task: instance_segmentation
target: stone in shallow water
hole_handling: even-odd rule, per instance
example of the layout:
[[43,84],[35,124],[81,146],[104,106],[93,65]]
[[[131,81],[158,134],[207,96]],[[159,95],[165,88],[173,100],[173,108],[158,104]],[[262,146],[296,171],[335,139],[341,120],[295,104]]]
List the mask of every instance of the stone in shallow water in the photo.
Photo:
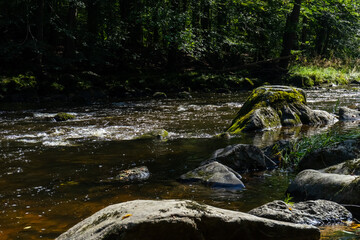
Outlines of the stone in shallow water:
[[293,204],[294,205],[287,204],[283,201],[278,200],[266,204],[252,210],[249,213],[257,216],[271,219],[276,220],[295,223],[300,224],[307,224],[317,226],[325,225],[330,224],[343,224],[343,221],[350,221],[352,218],[352,214],[344,207],[337,203],[325,200],[320,200],[301,202]]
[[114,239],[123,240],[135,239],[158,240],[182,240],[186,239],[197,240],[235,240],[239,239],[254,240],[268,240],[272,239],[281,240],[315,240],[320,239],[320,232],[318,228],[312,226],[282,222],[258,217],[245,213],[221,209],[187,200],[164,200],[160,201],[144,200],[137,200],[109,206],[99,211],[76,225],[58,237],[57,240],[73,239],[80,240],[105,240]]
[[74,115],[68,113],[60,112],[61,113],[57,113],[54,118],[57,122],[62,121],[66,121],[72,119],[76,118],[75,117]]
[[285,86],[262,86],[254,90],[248,98],[227,130],[231,134],[238,134],[247,131],[265,130],[285,126],[298,126],[303,124],[316,125],[322,125],[335,123],[337,120],[335,116],[324,111],[310,109],[306,104],[306,98],[305,93],[302,89]]
[[142,139],[143,140],[149,139],[158,140],[165,140],[168,136],[169,133],[166,130],[162,129],[156,129],[151,131],[150,131],[136,138],[138,140]]
[[182,175],[180,178],[181,181],[190,182],[200,182],[213,187],[229,188],[234,189],[242,189],[245,187],[241,179],[241,175],[236,172],[232,169],[217,162],[212,162],[205,165],[199,167],[187,173]]
[[351,140],[346,140],[335,145],[318,149],[304,156],[300,161],[298,166],[299,170],[310,169],[320,169],[328,167],[333,165],[338,164],[347,160],[354,159],[360,157],[360,139],[349,139]]
[[344,204],[353,204],[360,205],[360,176],[343,175],[341,174],[324,173],[319,171],[308,169],[310,170],[305,170],[299,173],[294,180],[288,187],[287,191],[290,195],[302,200],[315,199],[324,199]]
[[353,109],[351,109],[346,107],[343,107],[339,108],[339,116],[340,120],[345,120],[351,121],[356,120],[360,120],[360,111]]
[[126,182],[135,181],[139,181],[146,180],[150,177],[150,173],[147,167],[145,166],[140,166],[142,167],[138,167],[121,171],[115,178],[116,181]]
[[253,145],[243,144],[236,144],[234,145],[230,145],[224,148],[216,150],[209,159],[202,164],[205,164],[214,161],[219,162],[237,171],[246,172],[246,171],[263,170],[267,168],[272,168],[276,165],[272,162],[267,161],[261,149]]

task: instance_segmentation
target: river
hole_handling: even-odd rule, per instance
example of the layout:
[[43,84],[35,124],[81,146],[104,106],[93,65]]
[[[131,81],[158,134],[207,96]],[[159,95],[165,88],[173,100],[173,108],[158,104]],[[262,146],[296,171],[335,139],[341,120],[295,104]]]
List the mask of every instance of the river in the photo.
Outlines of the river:
[[[247,189],[236,192],[214,189],[194,184],[180,184],[176,179],[182,174],[196,167],[216,150],[230,144],[241,143],[253,144],[262,147],[269,145],[280,139],[292,139],[323,132],[335,127],[341,131],[358,128],[358,124],[339,124],[323,128],[304,127],[293,130],[284,128],[260,133],[244,134],[228,139],[216,139],[212,137],[222,132],[229,124],[248,96],[249,92],[227,94],[193,94],[193,99],[181,99],[171,98],[159,101],[147,99],[72,107],[2,105],[0,109],[0,159],[1,163],[0,176],[0,239],[53,239],[72,226],[107,205],[137,199],[190,199],[215,206],[235,210],[246,211],[275,199],[284,199],[284,193],[294,174],[283,170],[269,171],[242,175]],[[333,112],[337,105],[344,106],[360,103],[359,89],[354,88],[340,89],[320,89],[307,91],[309,105],[313,108]],[[112,181],[120,170],[143,165],[147,165],[151,173],[149,180],[141,183],[123,184]],[[138,136],[155,129],[165,129],[170,133],[167,141],[147,140],[135,140]],[[54,122],[53,118],[57,112],[69,112],[77,117],[73,120],[62,122]],[[341,230],[327,231],[323,230],[323,239],[330,239]]]

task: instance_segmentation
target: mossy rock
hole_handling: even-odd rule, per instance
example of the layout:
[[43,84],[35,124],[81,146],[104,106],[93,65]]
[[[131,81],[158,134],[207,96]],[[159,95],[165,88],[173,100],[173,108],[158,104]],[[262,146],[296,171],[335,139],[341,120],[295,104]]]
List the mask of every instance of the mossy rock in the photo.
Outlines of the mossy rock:
[[150,131],[136,138],[137,139],[147,139],[162,140],[166,139],[168,136],[168,132],[166,130],[162,129],[155,129],[157,130]]
[[[247,131],[265,130],[285,126],[293,127],[305,124],[326,124],[334,121],[334,117],[329,115],[311,110],[306,104],[306,97],[305,93],[302,89],[291,87],[274,85],[276,86],[263,86],[255,89],[248,98],[227,130],[231,134],[236,134]],[[325,121],[324,118],[329,118],[329,121]]]
[[72,119],[76,118],[75,117],[74,115],[68,113],[60,112],[61,113],[57,113],[54,118],[55,120],[59,122],[60,121],[66,121]]

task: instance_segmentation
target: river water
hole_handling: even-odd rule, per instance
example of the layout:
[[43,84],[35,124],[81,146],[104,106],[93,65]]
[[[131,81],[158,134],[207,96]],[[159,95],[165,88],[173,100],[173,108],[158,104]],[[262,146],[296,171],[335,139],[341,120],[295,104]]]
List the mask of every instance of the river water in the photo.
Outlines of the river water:
[[[341,131],[358,128],[358,123],[339,123],[334,126],[323,128],[278,129],[274,131],[241,135],[228,139],[214,139],[213,136],[222,132],[229,124],[248,96],[249,92],[228,94],[194,94],[192,99],[169,99],[158,101],[148,99],[75,107],[49,107],[45,108],[13,105],[3,105],[0,109],[0,159],[1,163],[0,176],[0,239],[53,239],[73,225],[107,205],[137,199],[191,199],[215,206],[235,210],[246,211],[273,200],[284,199],[284,193],[294,174],[280,170],[242,175],[247,189],[237,192],[233,192],[196,185],[182,184],[176,181],[180,175],[196,167],[216,150],[230,144],[241,143],[253,144],[261,147],[269,145],[280,139],[292,139],[323,132],[335,127]],[[307,91],[309,105],[313,108],[333,112],[337,104],[346,106],[360,103],[359,88],[347,89],[320,89]],[[143,165],[147,165],[151,173],[149,180],[141,183],[123,184],[112,181],[120,170]],[[148,140],[136,140],[137,136],[155,129],[166,129],[169,133],[168,141]],[[76,119],[64,122],[56,122],[52,120],[55,114],[62,111],[74,114]],[[337,234],[345,229],[330,231],[323,230],[323,239],[339,239]]]

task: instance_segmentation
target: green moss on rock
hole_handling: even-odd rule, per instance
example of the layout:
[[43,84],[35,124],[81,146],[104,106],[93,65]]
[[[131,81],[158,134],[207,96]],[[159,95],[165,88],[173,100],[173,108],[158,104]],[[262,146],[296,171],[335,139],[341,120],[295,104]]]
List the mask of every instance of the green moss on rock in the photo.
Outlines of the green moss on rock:
[[[301,125],[300,117],[292,110],[294,105],[302,105],[306,104],[306,99],[305,92],[301,89],[284,86],[263,86],[253,90],[253,91],[244,104],[233,121],[231,125],[226,131],[232,134],[237,134],[243,131],[262,130],[272,128],[281,127],[282,124],[292,126]],[[285,108],[287,109],[286,114],[283,114]]]
[[54,118],[57,121],[66,121],[72,119],[76,118],[75,117],[74,115],[68,113],[60,112],[61,113],[57,113]]
[[168,132],[166,130],[162,129],[158,129],[151,131],[144,134],[136,138],[137,139],[154,139],[163,140],[167,138],[168,136]]

